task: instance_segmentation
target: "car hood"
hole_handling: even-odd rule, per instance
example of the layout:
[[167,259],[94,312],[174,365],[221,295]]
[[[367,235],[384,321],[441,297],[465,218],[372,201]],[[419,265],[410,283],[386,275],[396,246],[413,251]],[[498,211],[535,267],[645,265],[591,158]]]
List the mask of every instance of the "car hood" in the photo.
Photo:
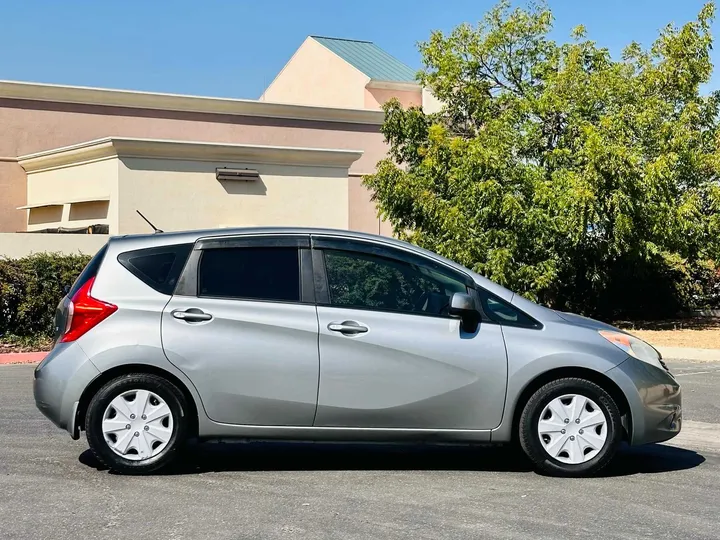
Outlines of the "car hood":
[[598,330],[610,330],[622,332],[623,331],[613,326],[591,318],[586,317],[576,314],[567,312],[563,312],[555,310],[555,313],[564,320],[573,325]]

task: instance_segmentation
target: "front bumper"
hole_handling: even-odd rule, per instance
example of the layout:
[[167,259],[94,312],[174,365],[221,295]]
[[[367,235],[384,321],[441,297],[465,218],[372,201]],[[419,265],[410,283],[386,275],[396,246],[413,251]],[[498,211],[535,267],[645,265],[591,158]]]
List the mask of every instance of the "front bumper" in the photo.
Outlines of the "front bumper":
[[77,439],[79,435],[76,423],[76,417],[80,399],[87,385],[100,374],[77,343],[68,343],[57,345],[36,368],[34,373],[33,392],[37,408],[57,426],[68,431],[73,438]]
[[631,357],[606,373],[622,390],[628,401],[631,415],[629,428],[630,443],[634,445],[664,441],[672,438],[680,432],[682,424],[682,398],[680,385],[668,371]]

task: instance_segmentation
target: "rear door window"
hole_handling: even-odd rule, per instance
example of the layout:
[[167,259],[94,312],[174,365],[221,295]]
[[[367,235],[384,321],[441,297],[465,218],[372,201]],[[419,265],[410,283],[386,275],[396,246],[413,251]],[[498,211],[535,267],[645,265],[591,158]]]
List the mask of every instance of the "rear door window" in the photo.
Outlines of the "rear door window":
[[198,295],[208,297],[259,300],[287,302],[300,302],[300,275],[299,252],[298,247],[232,247],[234,248],[205,249],[200,260],[198,280]]

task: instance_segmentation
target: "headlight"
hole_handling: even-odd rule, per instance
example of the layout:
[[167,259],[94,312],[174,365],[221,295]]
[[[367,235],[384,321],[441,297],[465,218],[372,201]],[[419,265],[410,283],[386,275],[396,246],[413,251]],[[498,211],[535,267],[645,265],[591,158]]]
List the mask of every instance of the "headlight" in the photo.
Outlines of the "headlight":
[[636,337],[620,332],[614,331],[600,330],[599,334],[610,342],[630,355],[640,360],[648,363],[661,369],[663,369],[660,359],[659,353],[650,345]]

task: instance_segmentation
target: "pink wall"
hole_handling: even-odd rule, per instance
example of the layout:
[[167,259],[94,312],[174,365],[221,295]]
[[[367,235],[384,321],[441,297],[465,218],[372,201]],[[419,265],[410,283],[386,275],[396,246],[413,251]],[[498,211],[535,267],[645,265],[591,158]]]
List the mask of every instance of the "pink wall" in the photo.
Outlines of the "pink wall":
[[[351,149],[364,150],[364,155],[351,166],[351,172],[372,172],[377,162],[385,156],[386,147],[377,125],[355,124],[198,113],[151,110],[6,99],[0,99],[0,156],[12,157],[109,136],[118,136],[285,146]],[[25,229],[25,211],[17,211],[16,207],[26,204],[26,179],[24,170],[18,164],[0,161],[0,232],[13,232]]]
[[[25,220],[26,220],[25,211],[20,211],[16,210],[17,206],[26,205],[26,183],[24,170],[16,163],[0,161],[0,232],[12,232],[23,231],[26,229]],[[2,131],[0,131],[0,137],[2,137]]]

